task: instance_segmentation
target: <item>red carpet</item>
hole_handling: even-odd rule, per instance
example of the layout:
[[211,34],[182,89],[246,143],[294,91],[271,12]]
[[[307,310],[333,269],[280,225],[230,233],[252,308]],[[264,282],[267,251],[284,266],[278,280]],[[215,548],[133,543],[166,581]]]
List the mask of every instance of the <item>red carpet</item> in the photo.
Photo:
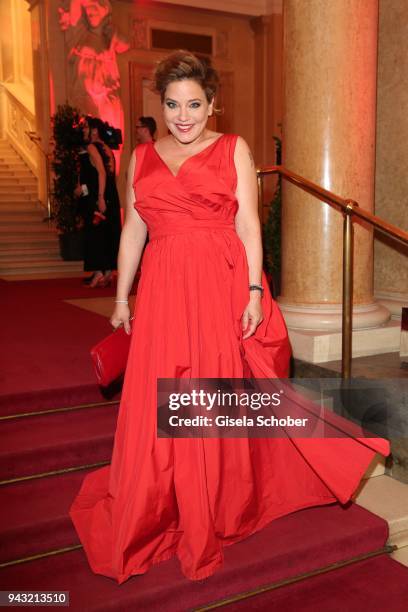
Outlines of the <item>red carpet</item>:
[[0,498],[7,500],[7,504],[0,504],[0,538],[1,544],[0,563],[4,563],[11,559],[24,557],[75,544],[77,540],[75,529],[67,514],[67,510],[84,477],[91,470],[82,470],[76,472],[29,481],[7,486],[0,490]]
[[[160,564],[142,576],[134,577],[120,587],[114,581],[92,574],[82,550],[75,551],[0,568],[0,589],[70,590],[70,609],[75,611],[126,612],[133,610],[180,612],[232,595],[381,548],[387,539],[387,525],[382,519],[351,503],[345,508],[335,505],[308,509],[280,518],[255,535],[225,549],[225,566],[211,578],[201,582],[191,582],[183,577],[176,559]],[[96,384],[88,354],[89,347],[110,330],[106,318],[63,303],[63,299],[89,296],[89,290],[80,287],[78,279],[1,283],[5,347],[2,354],[3,393],[0,397],[0,415],[103,400]],[[2,444],[0,452],[0,479],[8,479],[109,461],[117,413],[117,405],[101,405],[97,407],[0,421]],[[371,612],[403,612],[408,598],[408,569],[384,555],[228,606],[227,610],[267,610],[283,612],[356,612],[365,609]],[[68,510],[88,469],[0,486],[0,564],[78,544],[76,533],[68,516]],[[107,296],[112,290],[103,290]]]
[[81,285],[81,278],[0,282],[2,299],[0,309],[2,320],[2,350],[0,360],[0,415],[98,401],[103,399],[95,379],[88,349],[111,331],[107,318],[63,302],[68,299],[115,296],[115,287],[92,290]]
[[110,459],[117,416],[117,404],[69,412],[56,413],[47,415],[13,419],[1,423],[1,428],[3,441],[0,450],[0,480],[9,479],[61,469],[73,466],[80,466]]
[[387,557],[382,556],[309,579],[300,583],[259,596],[247,599],[238,604],[229,605],[225,609],[229,612],[244,612],[251,610],[280,612],[407,612],[408,594],[407,568]]
[[[201,582],[191,582],[184,578],[175,559],[159,564],[143,576],[134,577],[120,587],[112,580],[92,574],[82,551],[77,551],[58,556],[4,569],[0,574],[1,588],[28,589],[69,590],[71,594],[71,610],[188,610],[195,606],[231,595],[342,560],[382,547],[387,536],[387,527],[384,521],[355,505],[350,505],[346,510],[334,505],[320,508],[307,509],[274,521],[265,529],[242,542],[226,548],[224,568],[209,579]],[[57,504],[43,499],[44,511],[50,512],[52,504],[52,525],[58,524],[59,531],[65,530],[64,546],[69,542],[69,527],[63,528],[63,502]],[[16,538],[19,530],[30,519],[22,517],[20,509],[20,516],[10,528]],[[40,503],[31,519],[38,521],[38,531],[46,531],[41,515]],[[263,609],[271,609],[277,590],[271,600]],[[70,487],[73,495],[74,483],[65,483],[65,487]],[[72,532],[71,544],[77,540]],[[68,499],[70,495],[64,494],[64,501]],[[243,603],[240,609],[249,609]],[[20,491],[20,500],[24,495],[24,491]],[[18,496],[14,495],[13,499],[18,503]],[[291,610],[303,610],[298,606]],[[387,559],[394,566],[401,567]],[[34,539],[34,529],[30,535]],[[8,534],[2,533],[2,539]]]

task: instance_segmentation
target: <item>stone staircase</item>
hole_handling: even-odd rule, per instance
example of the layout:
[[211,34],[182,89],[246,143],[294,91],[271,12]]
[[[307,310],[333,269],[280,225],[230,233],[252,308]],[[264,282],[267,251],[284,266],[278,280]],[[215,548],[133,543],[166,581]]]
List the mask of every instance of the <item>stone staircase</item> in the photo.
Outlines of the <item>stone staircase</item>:
[[390,555],[404,565],[408,566],[408,485],[392,478],[385,473],[385,462],[384,458],[377,456],[362,481],[355,496],[355,500],[357,504],[387,521],[389,528],[389,537],[388,544],[397,546],[397,550]]
[[82,267],[82,262],[66,262],[61,259],[59,252],[58,238],[55,230],[44,218],[46,214],[44,209],[39,204],[37,194],[37,180],[30,170],[8,142],[0,139],[0,277],[30,278],[47,277],[75,276],[81,273]]

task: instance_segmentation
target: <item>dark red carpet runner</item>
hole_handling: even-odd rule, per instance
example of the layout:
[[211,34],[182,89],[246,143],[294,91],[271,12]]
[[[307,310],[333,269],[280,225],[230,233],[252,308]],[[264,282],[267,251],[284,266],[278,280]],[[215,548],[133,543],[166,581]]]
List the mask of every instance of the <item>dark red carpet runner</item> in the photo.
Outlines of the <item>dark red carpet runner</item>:
[[[82,549],[4,567],[8,562],[79,544],[76,533],[68,516],[68,509],[88,469],[77,468],[110,461],[118,405],[105,403],[95,407],[1,420],[0,481],[43,474],[38,478],[3,484],[0,488],[0,590],[70,590],[70,610],[96,612],[155,611],[178,612],[189,610],[338,562],[381,549],[387,540],[387,523],[353,503],[344,508],[336,505],[303,510],[274,521],[260,532],[239,543],[226,548],[224,567],[208,580],[193,583],[183,577],[176,558],[158,565],[143,576],[135,576],[119,587],[113,580],[92,574]],[[95,295],[80,287],[78,278],[59,281],[33,281],[21,283],[2,283],[2,308],[6,310],[9,324],[6,329],[1,375],[5,383],[0,398],[0,416],[104,401],[95,381],[88,354],[89,347],[110,331],[105,318],[64,303],[62,299]],[[383,555],[228,605],[225,610],[263,610],[285,612],[402,612],[408,609],[408,569]],[[58,470],[57,475],[43,475]]]
[[[182,611],[284,579],[381,548],[387,538],[387,526],[384,521],[355,505],[349,505],[346,510],[334,505],[304,510],[274,521],[262,531],[241,542],[226,548],[224,567],[212,577],[202,582],[190,582],[182,576],[176,559],[161,563],[144,575],[134,577],[120,587],[110,579],[92,574],[82,550],[3,569],[0,574],[1,589],[70,590],[71,609],[95,611],[122,610]],[[368,607],[370,611],[382,610],[392,612],[402,610],[399,606],[403,596],[408,597],[408,570],[390,559],[382,557],[367,561],[287,587],[254,597],[226,609],[293,610],[319,610],[359,610],[348,605],[366,602],[385,602],[384,585],[390,585],[387,596],[388,608]],[[69,532],[60,508],[53,508],[54,514],[59,515],[58,528]],[[48,527],[53,531],[56,545],[60,545],[53,520]],[[41,523],[40,512],[38,507],[36,521]],[[14,525],[14,536],[18,536],[18,530]],[[48,545],[54,539],[48,534]],[[61,491],[65,500],[70,497]],[[43,523],[40,528],[46,532]]]

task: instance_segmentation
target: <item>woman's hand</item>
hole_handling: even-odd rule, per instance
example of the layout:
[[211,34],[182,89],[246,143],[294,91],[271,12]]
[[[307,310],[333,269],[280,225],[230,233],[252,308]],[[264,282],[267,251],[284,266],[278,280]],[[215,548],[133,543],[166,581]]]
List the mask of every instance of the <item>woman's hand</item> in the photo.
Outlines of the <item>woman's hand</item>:
[[244,333],[243,338],[244,340],[254,334],[257,327],[263,320],[263,312],[261,302],[261,296],[259,292],[251,292],[250,300],[242,316],[242,329]]
[[114,329],[115,330],[123,325],[125,330],[127,334],[131,334],[130,317],[130,310],[128,304],[116,304],[115,309],[111,318],[110,321],[111,324]]
[[98,207],[99,211],[103,214],[106,212],[107,208],[104,196],[103,195],[98,197]]

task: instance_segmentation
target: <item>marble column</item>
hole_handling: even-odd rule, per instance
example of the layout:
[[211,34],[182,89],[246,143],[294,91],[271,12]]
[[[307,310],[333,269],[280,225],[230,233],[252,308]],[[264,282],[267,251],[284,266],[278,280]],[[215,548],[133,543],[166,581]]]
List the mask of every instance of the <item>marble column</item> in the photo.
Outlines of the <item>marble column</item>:
[[[354,199],[366,210],[373,211],[374,193],[378,2],[373,0],[284,0],[284,97],[283,162],[286,167],[340,196]],[[284,181],[282,229],[282,292],[280,303],[289,328],[333,332],[341,330],[342,268],[342,213]],[[373,300],[373,234],[371,228],[355,221],[353,329],[364,329],[378,327],[389,319],[389,311]]]
[[[405,204],[406,200],[408,168],[408,149],[407,145],[408,131],[408,89],[406,85],[406,76],[408,69],[408,56],[406,46],[408,31],[408,3],[404,0],[380,0],[377,105],[376,195],[376,213],[404,230],[408,231],[408,208]],[[401,320],[402,307],[408,307],[408,246],[388,239],[378,234],[374,249],[374,285],[376,298],[390,310],[393,318]]]

